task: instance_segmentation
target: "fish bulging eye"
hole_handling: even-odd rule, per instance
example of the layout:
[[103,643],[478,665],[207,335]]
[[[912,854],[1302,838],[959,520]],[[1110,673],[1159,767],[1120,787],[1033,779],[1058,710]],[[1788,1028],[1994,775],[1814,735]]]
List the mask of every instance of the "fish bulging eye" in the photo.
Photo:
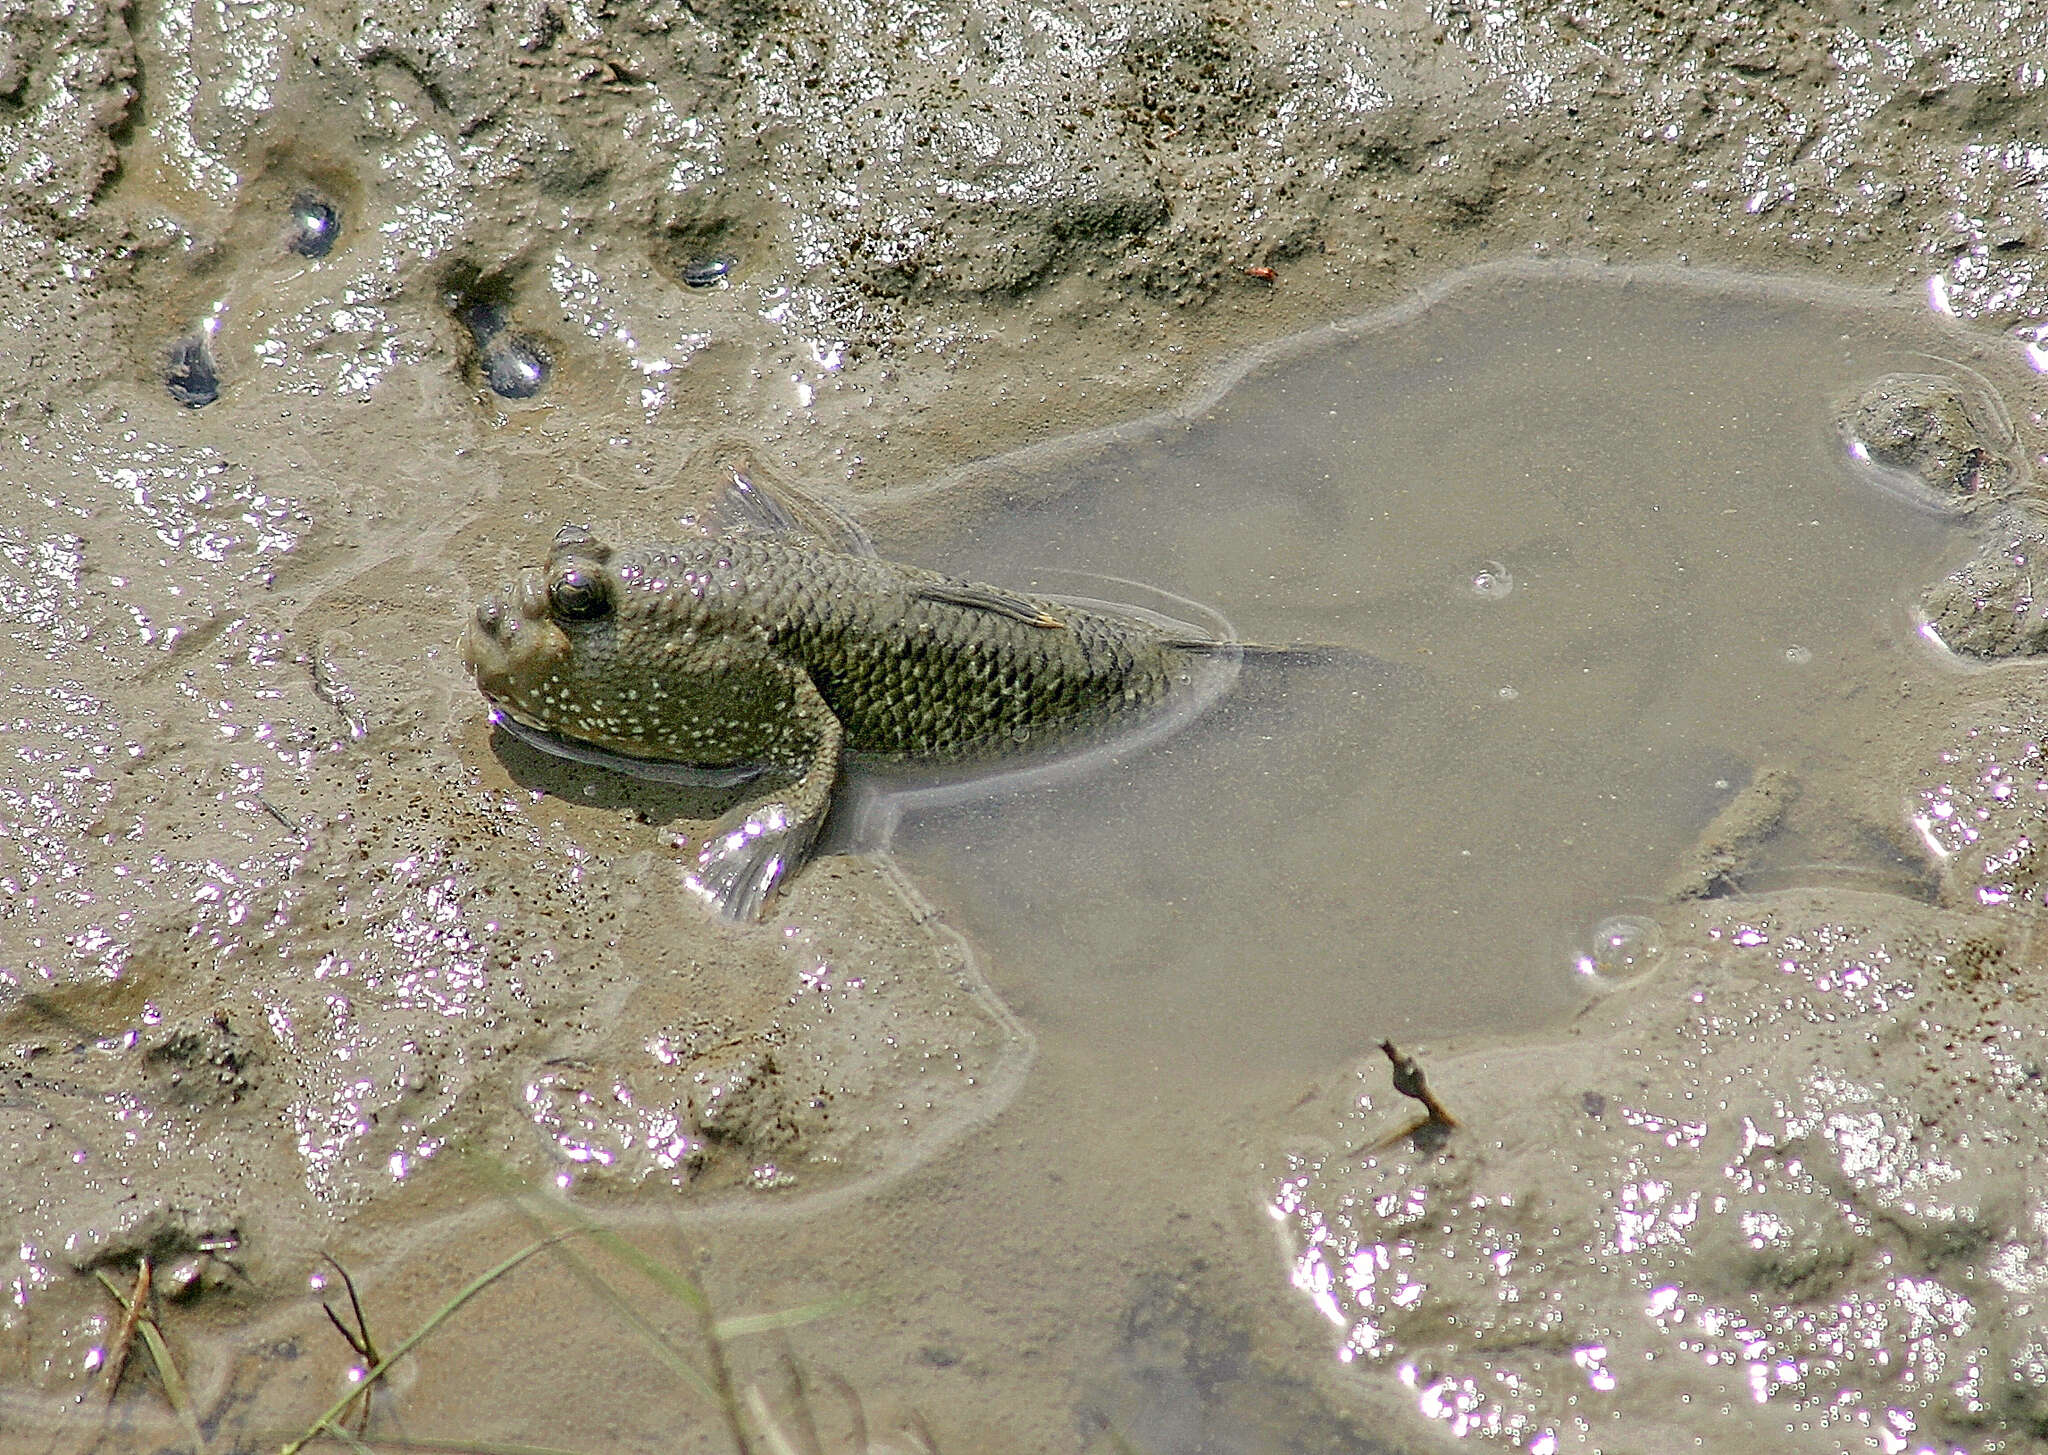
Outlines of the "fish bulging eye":
[[551,614],[559,620],[570,622],[590,622],[605,616],[611,609],[610,592],[604,580],[583,567],[571,566],[560,572],[548,586],[548,600]]

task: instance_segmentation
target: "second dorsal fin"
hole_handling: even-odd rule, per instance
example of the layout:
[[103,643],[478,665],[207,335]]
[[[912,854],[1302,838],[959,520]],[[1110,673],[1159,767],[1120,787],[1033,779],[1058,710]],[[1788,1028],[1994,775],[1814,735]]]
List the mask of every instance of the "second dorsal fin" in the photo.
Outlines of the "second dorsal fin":
[[947,580],[919,586],[914,593],[918,598],[996,614],[1032,626],[1047,629],[1063,628],[1065,623],[1031,600],[987,585]]

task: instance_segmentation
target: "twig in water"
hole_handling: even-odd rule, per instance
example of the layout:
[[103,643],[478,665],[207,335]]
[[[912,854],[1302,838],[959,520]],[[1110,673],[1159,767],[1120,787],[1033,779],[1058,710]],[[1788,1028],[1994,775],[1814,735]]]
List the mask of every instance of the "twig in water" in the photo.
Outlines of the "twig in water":
[[151,1260],[146,1254],[139,1259],[137,1275],[132,1295],[124,1299],[119,1289],[105,1273],[101,1273],[102,1281],[122,1304],[124,1310],[109,1349],[107,1368],[106,1397],[110,1404],[114,1401],[131,1355],[139,1321],[149,1305],[153,1276]]
[[96,1274],[124,1312],[112,1358],[109,1363],[109,1399],[118,1385],[130,1356],[133,1339],[139,1335],[150,1354],[167,1397],[196,1455],[205,1455],[205,1439],[179,1371],[158,1326],[149,1309],[153,1279],[151,1261],[145,1256],[139,1262],[138,1277],[132,1295],[125,1293],[104,1268]]
[[1426,1142],[1438,1147],[1460,1123],[1442,1104],[1430,1090],[1420,1063],[1414,1058],[1401,1052],[1391,1041],[1381,1041],[1380,1048],[1391,1063],[1393,1088],[1403,1096],[1421,1103],[1427,1113],[1423,1119],[1405,1128],[1389,1134],[1372,1144],[1371,1150],[1382,1150],[1405,1138],[1413,1138],[1419,1147]]
[[[323,1253],[322,1258],[340,1278],[347,1294],[355,1325],[352,1331],[323,1299],[322,1309],[335,1329],[364,1363],[365,1372],[378,1366],[382,1361],[367,1325],[367,1321],[351,1276],[343,1266],[331,1255]],[[360,1396],[355,1433],[359,1436],[366,1431],[370,1413],[372,1385],[366,1376],[356,1393]]]

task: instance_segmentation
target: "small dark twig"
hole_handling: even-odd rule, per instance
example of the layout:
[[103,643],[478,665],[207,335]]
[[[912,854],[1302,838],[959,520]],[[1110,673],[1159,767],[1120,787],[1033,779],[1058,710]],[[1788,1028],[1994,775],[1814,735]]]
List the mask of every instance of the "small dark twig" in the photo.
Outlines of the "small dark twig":
[[1371,1145],[1370,1150],[1382,1150],[1405,1138],[1413,1139],[1419,1147],[1426,1145],[1432,1150],[1440,1145],[1460,1123],[1442,1104],[1428,1087],[1422,1067],[1416,1059],[1403,1053],[1390,1041],[1381,1041],[1380,1048],[1391,1063],[1393,1088],[1402,1096],[1421,1103],[1427,1113],[1422,1120],[1382,1138]]
[[1458,1120],[1445,1109],[1427,1086],[1425,1074],[1417,1060],[1401,1052],[1391,1041],[1382,1041],[1380,1048],[1391,1062],[1393,1087],[1402,1096],[1421,1102],[1427,1113],[1429,1122],[1449,1130],[1458,1126]]
[[361,1436],[366,1430],[370,1415],[371,1393],[374,1383],[367,1373],[378,1369],[383,1362],[368,1328],[367,1321],[351,1276],[343,1266],[331,1255],[323,1253],[321,1258],[339,1275],[345,1289],[356,1327],[352,1331],[331,1306],[323,1300],[322,1309],[331,1324],[354,1352],[364,1361],[366,1376],[359,1391],[360,1399],[356,1409],[356,1433]]

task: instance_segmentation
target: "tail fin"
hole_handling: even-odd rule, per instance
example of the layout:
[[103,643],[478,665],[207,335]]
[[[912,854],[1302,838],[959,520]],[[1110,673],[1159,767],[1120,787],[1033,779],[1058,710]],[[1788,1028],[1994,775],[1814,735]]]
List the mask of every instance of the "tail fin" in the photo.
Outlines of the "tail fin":
[[1210,656],[1238,656],[1247,661],[1259,661],[1287,665],[1317,667],[1357,666],[1386,667],[1385,660],[1361,649],[1339,644],[1301,643],[1286,645],[1272,645],[1200,639],[1173,639],[1167,645],[1190,654]]

